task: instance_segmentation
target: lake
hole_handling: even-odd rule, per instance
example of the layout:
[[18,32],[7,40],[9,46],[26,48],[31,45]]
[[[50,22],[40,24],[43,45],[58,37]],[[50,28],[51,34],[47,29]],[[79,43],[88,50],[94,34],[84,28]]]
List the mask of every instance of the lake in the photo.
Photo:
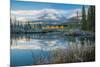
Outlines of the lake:
[[67,36],[60,34],[62,33],[58,34],[54,33],[47,34],[39,33],[36,33],[32,34],[12,34],[11,37],[11,59],[10,57],[11,61],[11,66],[26,66],[30,65],[47,64],[64,63],[79,62],[83,62],[94,61],[95,59],[95,38],[92,36]]

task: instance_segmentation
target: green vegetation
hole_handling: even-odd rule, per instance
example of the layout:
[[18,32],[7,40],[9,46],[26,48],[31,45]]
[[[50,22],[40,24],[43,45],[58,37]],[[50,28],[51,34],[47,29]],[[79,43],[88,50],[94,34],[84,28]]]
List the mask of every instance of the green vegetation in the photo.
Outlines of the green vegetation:
[[[11,33],[50,33],[53,32],[54,34],[55,32],[64,32],[66,35],[70,35],[71,34],[71,35],[88,35],[88,34],[90,35],[93,34],[94,35],[95,34],[95,6],[89,6],[86,11],[86,10],[85,6],[82,7],[81,19],[79,19],[80,18],[80,16],[78,16],[78,11],[76,12],[77,17],[70,18],[70,20],[73,20],[73,21],[70,21],[63,24],[59,24],[58,26],[57,24],[53,24],[52,26],[51,24],[45,24],[45,23],[43,24],[38,23],[38,24],[34,24],[35,22],[32,22],[32,21],[27,21],[25,24],[20,24],[20,22],[15,20],[15,23],[14,23],[11,21]],[[74,20],[73,19],[74,18]],[[33,24],[32,23],[33,23]]]
[[81,29],[85,31],[94,32],[95,32],[95,6],[89,6],[87,15],[86,16],[86,11],[84,5],[82,8],[82,14],[81,25]]
[[81,24],[81,28],[82,30],[86,30],[87,28],[87,23],[86,18],[85,7],[83,5],[82,10],[82,15]]
[[89,31],[95,32],[95,6],[90,6],[88,10],[88,14],[87,21],[88,22],[87,25],[88,25],[87,28]]

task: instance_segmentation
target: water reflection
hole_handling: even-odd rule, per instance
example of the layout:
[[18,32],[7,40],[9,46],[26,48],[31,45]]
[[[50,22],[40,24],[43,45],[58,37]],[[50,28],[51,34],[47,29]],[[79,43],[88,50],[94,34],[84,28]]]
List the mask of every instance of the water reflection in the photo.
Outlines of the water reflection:
[[58,35],[52,34],[44,34],[38,33],[40,34],[12,34],[11,37],[11,65],[18,65],[16,66],[23,65],[31,65],[40,64],[57,63],[65,63],[69,62],[88,61],[93,61],[95,57],[95,47],[94,49],[95,45],[95,38],[91,36],[86,37],[84,36],[77,36],[79,37],[71,36]]

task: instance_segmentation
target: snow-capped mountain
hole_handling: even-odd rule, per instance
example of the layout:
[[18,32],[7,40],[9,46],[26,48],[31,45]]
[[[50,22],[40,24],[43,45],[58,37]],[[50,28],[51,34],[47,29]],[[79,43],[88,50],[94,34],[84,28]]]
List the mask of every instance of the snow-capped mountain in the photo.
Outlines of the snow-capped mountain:
[[11,11],[11,14],[16,16],[16,20],[23,22],[32,21],[36,22],[40,22],[53,23],[61,23],[69,21],[70,18],[67,17],[72,16],[71,18],[74,16],[72,15],[76,15],[75,12],[76,14],[76,10],[63,10],[49,9],[44,9],[40,10],[32,10],[28,11],[30,10],[26,11],[21,10],[23,11],[19,10],[21,11]]
[[61,21],[61,20],[65,21],[66,20],[66,16],[62,13],[59,11],[50,9],[46,9],[42,11],[42,13],[38,18],[38,19],[42,20],[46,20],[49,21],[47,20],[52,21]]

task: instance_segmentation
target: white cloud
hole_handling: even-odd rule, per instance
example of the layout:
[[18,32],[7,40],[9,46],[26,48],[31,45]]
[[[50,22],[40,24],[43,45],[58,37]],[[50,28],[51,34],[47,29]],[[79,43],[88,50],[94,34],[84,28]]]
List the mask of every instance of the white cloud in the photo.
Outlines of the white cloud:
[[[44,19],[44,20],[48,19],[53,20],[60,20],[58,19],[62,17],[69,18],[77,15],[76,12],[78,11],[80,16],[81,12],[81,9],[77,9],[65,10],[49,9],[43,9],[41,10],[18,10],[14,11],[14,10],[11,11],[11,15],[16,16],[16,18],[21,19],[23,18],[29,20],[39,20]],[[46,16],[45,17],[45,15],[46,15]]]
[[77,12],[78,12],[78,16],[81,16],[81,9],[77,9],[70,11],[71,14],[66,18],[76,17],[77,16]]
[[52,9],[44,9],[40,10],[17,10],[13,11],[12,9],[11,14],[16,15],[25,15],[23,16],[28,15],[36,15],[48,13],[54,13],[58,14],[59,13],[63,13],[63,12],[58,10]]

